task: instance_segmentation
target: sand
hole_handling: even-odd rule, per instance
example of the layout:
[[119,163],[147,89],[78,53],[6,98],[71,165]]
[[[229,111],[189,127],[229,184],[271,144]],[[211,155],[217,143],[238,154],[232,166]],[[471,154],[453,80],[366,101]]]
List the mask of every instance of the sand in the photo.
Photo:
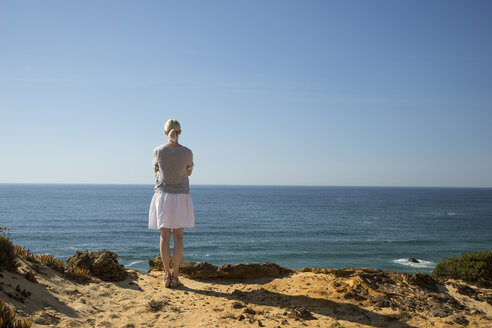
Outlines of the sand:
[[[464,306],[466,310],[441,317],[425,312],[409,312],[382,306],[362,297],[347,297],[347,289],[362,287],[359,280],[325,273],[297,272],[289,276],[273,278],[261,278],[253,280],[227,279],[193,280],[181,277],[182,285],[174,289],[163,288],[161,271],[144,274],[134,270],[128,270],[130,277],[122,282],[105,282],[98,279],[83,283],[71,280],[67,276],[39,263],[33,263],[20,258],[17,273],[2,271],[0,277],[0,298],[17,312],[17,319],[27,318],[33,320],[33,327],[256,327],[448,327],[453,326],[492,327],[492,305],[458,293],[453,282],[445,285],[446,293]],[[25,272],[32,272],[37,282],[31,282],[25,278]],[[427,297],[423,291],[421,295],[406,295],[407,299]],[[371,291],[369,299],[377,299],[377,292]],[[481,289],[482,293],[492,296],[492,290]],[[21,301],[23,289],[28,297]]]

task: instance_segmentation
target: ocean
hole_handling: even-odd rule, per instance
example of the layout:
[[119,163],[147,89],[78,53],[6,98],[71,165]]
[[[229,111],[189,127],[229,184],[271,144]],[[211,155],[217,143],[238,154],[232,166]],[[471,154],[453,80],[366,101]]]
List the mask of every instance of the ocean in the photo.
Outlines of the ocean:
[[[395,270],[405,272],[431,272],[435,265],[444,258],[458,256],[462,253],[492,249],[492,189],[476,188],[352,187],[252,186],[219,186],[191,185],[191,194],[195,210],[196,226],[185,230],[183,259],[191,261],[206,261],[216,265],[225,263],[272,262],[294,269],[305,267],[326,267],[330,268],[363,267]],[[127,267],[147,272],[148,260],[158,254],[159,231],[147,229],[148,209],[153,193],[153,185],[0,184],[0,225],[9,228],[14,243],[25,246],[35,253],[50,253],[65,260],[77,250],[110,249],[119,255],[119,262]],[[413,263],[406,260],[412,256],[421,262]]]

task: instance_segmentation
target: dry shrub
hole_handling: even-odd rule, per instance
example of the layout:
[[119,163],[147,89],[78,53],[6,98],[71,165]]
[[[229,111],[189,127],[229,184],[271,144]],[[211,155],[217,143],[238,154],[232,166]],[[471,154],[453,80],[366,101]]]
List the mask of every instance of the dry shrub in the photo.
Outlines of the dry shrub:
[[39,262],[47,265],[62,273],[66,272],[65,271],[65,267],[64,262],[60,259],[55,257],[51,254],[46,254],[44,253],[40,255],[34,254],[30,250],[20,246],[16,245],[14,249],[15,254],[24,258],[32,262]]
[[22,321],[20,320],[15,320],[16,315],[13,311],[8,308],[4,302],[0,300],[0,327],[5,328],[30,328],[32,324],[31,320],[26,319]]
[[62,260],[58,258],[55,258],[53,254],[48,254],[42,253],[44,254],[39,255],[39,262],[43,263],[53,268],[58,271],[63,273],[65,270],[65,266]]
[[89,280],[93,277],[92,276],[91,272],[87,269],[82,268],[75,266],[71,263],[70,262],[67,266],[67,272],[70,276],[79,280],[85,281]]
[[15,254],[20,256],[30,261],[34,262],[38,262],[40,261],[40,257],[29,250],[22,246],[16,245],[14,248],[14,250]]

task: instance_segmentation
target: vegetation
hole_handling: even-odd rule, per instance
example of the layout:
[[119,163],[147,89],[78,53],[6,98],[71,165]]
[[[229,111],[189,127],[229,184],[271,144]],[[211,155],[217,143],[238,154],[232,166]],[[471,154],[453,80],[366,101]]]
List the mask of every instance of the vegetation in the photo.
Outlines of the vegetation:
[[15,267],[14,261],[15,257],[14,250],[14,246],[10,239],[10,234],[9,230],[5,228],[0,226],[0,270],[4,268],[10,269]]
[[65,266],[63,261],[51,254],[46,254],[44,253],[39,255],[32,253],[29,249],[16,245],[14,248],[14,254],[22,257],[32,262],[37,262],[45,264],[62,273],[67,273],[69,277],[82,281],[89,280],[92,276],[89,270],[76,267],[72,265]]
[[15,321],[15,313],[8,308],[4,302],[0,300],[0,327],[5,328],[30,328],[32,324],[31,320],[26,319],[22,321],[20,320]]
[[432,273],[433,278],[450,278],[459,279],[472,282],[490,282],[492,279],[492,250],[490,251],[486,251],[471,253],[463,253],[460,257],[456,257],[443,260],[436,266]]
[[0,226],[0,233],[1,235],[10,239],[10,232],[8,228]]
[[44,254],[39,255],[32,253],[29,249],[16,245],[14,249],[15,254],[24,258],[32,262],[37,262],[45,264],[62,273],[67,273],[69,277],[81,281],[86,281],[91,279],[92,275],[89,270],[77,267],[69,263],[66,267],[63,262],[60,258],[56,258],[51,254]]
[[44,254],[39,255],[39,262],[46,264],[49,266],[62,273],[65,272],[65,266],[62,260],[58,258],[55,258],[54,255],[50,254],[46,254],[42,253]]
[[14,252],[15,254],[24,258],[32,262],[39,262],[39,256],[33,253],[28,249],[25,248],[18,245],[15,245]]
[[44,254],[38,255],[33,253],[29,250],[16,244],[15,249],[15,254],[20,256],[32,262],[36,262],[43,263],[49,266],[62,273],[67,273],[69,277],[82,281],[90,280],[92,276],[89,270],[77,267],[70,264],[65,266],[63,261],[59,258],[55,258],[52,254]]
[[39,262],[47,265],[62,273],[66,272],[65,271],[65,266],[62,260],[53,256],[55,255],[42,253],[41,255],[33,254],[30,250],[20,246],[16,245],[14,249],[14,254],[24,258],[32,262]]
[[86,281],[91,279],[92,275],[90,271],[86,269],[75,266],[71,263],[70,262],[67,266],[67,272],[71,277],[81,281]]
[[147,304],[152,312],[156,312],[160,311],[163,307],[165,305],[167,305],[167,302],[161,301],[157,301],[153,299]]

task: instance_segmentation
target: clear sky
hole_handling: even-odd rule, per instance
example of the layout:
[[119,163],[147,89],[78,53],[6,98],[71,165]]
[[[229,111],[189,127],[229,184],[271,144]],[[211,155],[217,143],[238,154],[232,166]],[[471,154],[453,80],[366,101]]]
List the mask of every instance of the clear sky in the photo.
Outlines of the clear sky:
[[153,183],[152,149],[164,142],[163,124],[170,117],[180,120],[183,130],[180,142],[193,150],[196,164],[191,184],[336,185],[395,186],[471,186],[492,187],[492,1],[266,1],[262,0],[234,1],[32,1],[2,0],[0,6],[0,183]]

